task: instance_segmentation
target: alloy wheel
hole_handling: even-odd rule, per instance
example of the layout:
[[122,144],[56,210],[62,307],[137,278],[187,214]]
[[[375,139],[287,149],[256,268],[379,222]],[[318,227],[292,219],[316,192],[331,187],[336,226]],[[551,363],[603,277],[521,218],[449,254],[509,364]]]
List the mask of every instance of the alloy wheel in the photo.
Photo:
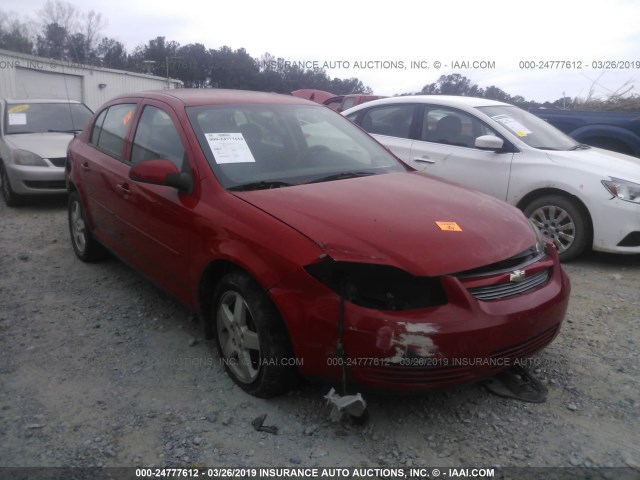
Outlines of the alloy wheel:
[[260,342],[249,306],[241,294],[235,291],[227,291],[219,299],[217,330],[221,350],[228,367],[237,379],[242,382],[248,384],[256,380],[260,372]]
[[73,241],[80,254],[84,254],[86,247],[86,226],[79,201],[73,201],[71,208],[71,228]]
[[555,205],[546,205],[538,208],[531,213],[529,219],[538,227],[542,234],[553,242],[560,254],[569,249],[576,239],[576,228],[575,221],[567,211]]

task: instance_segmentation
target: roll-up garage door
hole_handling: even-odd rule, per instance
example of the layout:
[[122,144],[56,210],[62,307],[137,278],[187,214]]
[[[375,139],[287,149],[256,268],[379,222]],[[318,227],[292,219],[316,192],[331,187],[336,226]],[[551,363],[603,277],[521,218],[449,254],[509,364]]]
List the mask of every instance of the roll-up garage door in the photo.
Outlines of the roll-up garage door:
[[55,73],[17,67],[16,72],[16,97],[23,98],[71,99],[72,100],[83,101],[82,90],[82,76]]

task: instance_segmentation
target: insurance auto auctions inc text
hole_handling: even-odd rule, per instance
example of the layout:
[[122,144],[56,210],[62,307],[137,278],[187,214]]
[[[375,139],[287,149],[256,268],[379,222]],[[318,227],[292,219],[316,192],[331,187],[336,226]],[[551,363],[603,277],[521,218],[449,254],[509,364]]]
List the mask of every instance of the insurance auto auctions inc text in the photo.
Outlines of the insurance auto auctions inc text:
[[492,60],[451,60],[443,61],[437,60],[433,61],[421,59],[408,61],[404,60],[328,60],[324,61],[316,60],[311,60],[289,61],[282,59],[276,60],[261,60],[257,62],[259,68],[267,70],[279,70],[291,68],[298,68],[302,70],[312,70],[321,69],[325,70],[342,69],[367,70],[378,69],[387,70],[428,69],[432,68],[437,69],[443,68],[464,69],[488,69],[492,70],[496,69],[496,62]]
[[[495,468],[446,468],[442,469],[436,468],[249,468],[247,469],[240,469],[242,474],[237,477],[246,478],[274,479],[285,478],[373,478],[390,479],[403,478],[416,479],[449,477],[453,478],[472,477],[482,477],[491,478],[495,476]],[[234,478],[234,469],[208,469],[212,476],[219,478]]]

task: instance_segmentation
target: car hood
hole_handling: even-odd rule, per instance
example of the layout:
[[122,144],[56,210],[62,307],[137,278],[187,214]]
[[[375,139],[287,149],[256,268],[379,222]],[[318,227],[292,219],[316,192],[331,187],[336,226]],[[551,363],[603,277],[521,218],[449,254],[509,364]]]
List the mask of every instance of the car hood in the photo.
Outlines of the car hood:
[[640,183],[640,158],[634,157],[611,151],[593,147],[586,150],[564,151],[547,151],[545,152],[553,162],[590,171],[604,178],[610,176]]
[[[506,259],[525,250],[534,244],[535,236],[521,212],[505,203],[484,194],[431,178],[420,172],[379,175],[281,188],[233,193],[240,198],[287,224],[312,240],[334,260],[391,265],[419,276],[435,276],[472,269]],[[444,231],[435,222],[456,222],[461,231]]]
[[6,142],[10,148],[30,151],[44,158],[57,158],[66,157],[67,147],[74,134],[53,132],[47,133],[11,134],[4,137]]

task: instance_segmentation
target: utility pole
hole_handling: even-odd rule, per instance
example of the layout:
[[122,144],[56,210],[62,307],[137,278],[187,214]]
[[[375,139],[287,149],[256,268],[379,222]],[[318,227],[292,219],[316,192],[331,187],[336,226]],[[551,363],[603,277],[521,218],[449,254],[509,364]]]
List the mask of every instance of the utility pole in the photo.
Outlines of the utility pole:
[[152,74],[151,69],[153,64],[157,63],[156,61],[150,60],[145,60],[141,63],[143,63],[145,72],[148,74]]
[[166,75],[167,89],[171,88],[170,87],[169,67],[169,60],[172,59],[181,59],[185,57],[171,57],[167,56],[165,57],[166,61]]

